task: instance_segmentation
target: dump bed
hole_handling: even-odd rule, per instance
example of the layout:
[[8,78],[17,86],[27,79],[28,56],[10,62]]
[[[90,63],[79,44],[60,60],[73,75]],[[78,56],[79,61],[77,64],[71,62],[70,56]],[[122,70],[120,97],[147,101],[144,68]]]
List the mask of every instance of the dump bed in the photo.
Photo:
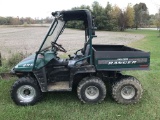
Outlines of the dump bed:
[[131,70],[147,70],[149,68],[150,62],[150,53],[148,52],[146,52],[136,49],[122,45],[94,45],[92,46],[93,50],[93,53],[94,63],[97,70],[98,71],[104,70],[109,71],[114,71]]

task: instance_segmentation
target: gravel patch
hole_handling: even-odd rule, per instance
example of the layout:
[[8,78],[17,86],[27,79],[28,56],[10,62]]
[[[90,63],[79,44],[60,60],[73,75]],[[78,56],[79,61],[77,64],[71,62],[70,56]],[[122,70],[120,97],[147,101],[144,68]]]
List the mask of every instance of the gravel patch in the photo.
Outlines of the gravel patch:
[[[29,53],[33,53],[38,50],[48,30],[48,27],[13,27],[9,28],[5,27],[6,28],[0,27],[0,52],[1,52],[3,57],[8,57],[10,54],[18,52]],[[126,45],[140,39],[144,38],[144,35],[136,34],[131,34],[123,32],[115,32],[101,31],[97,31],[96,34],[97,36],[98,37],[93,39],[93,44],[121,44]],[[65,29],[63,33],[59,38],[58,43],[62,44],[64,48],[69,52],[66,53],[70,54],[74,53],[77,50],[83,47],[84,45],[84,31],[78,30],[69,29]]]

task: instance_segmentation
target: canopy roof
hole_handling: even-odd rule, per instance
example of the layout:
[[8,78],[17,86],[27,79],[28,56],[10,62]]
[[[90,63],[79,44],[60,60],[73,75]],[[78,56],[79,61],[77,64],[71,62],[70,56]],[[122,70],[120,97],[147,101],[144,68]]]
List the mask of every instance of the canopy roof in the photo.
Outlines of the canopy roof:
[[78,10],[74,10],[64,11],[60,11],[52,12],[52,15],[55,16],[62,16],[64,21],[65,21],[68,22],[66,21],[79,20],[84,21],[85,26],[91,29],[92,29],[92,16],[90,11],[86,9],[82,9]]

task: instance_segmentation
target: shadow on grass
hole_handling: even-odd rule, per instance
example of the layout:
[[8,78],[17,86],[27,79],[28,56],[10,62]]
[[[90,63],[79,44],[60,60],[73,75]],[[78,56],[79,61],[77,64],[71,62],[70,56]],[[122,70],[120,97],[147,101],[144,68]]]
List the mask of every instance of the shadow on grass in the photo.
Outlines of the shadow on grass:
[[[43,97],[41,101],[38,103],[43,104],[48,104],[52,103],[53,105],[53,103],[57,105],[60,104],[74,104],[72,103],[78,104],[82,104],[82,103],[79,99],[77,95],[77,93],[74,89],[74,91],[68,92],[53,92],[43,93]],[[1,104],[9,105],[10,104],[15,104],[12,101],[12,100],[10,96],[10,92],[12,84],[15,82],[16,78],[11,79],[13,80],[0,80],[0,98]],[[112,98],[110,94],[107,93],[106,97],[104,101],[101,103],[114,103],[116,104]]]
[[[77,93],[74,89],[74,91],[68,92],[53,92],[43,93],[43,97],[41,101],[37,104],[39,105],[42,104],[46,104],[50,105],[53,104],[57,105],[62,104],[68,105],[66,104],[83,104],[79,99],[77,95]],[[0,98],[1,104],[7,104],[5,105],[9,104],[7,105],[12,104],[14,104],[11,99],[10,94],[11,87],[15,80],[15,78],[12,80],[7,80],[9,81],[3,80],[1,80],[0,83]],[[143,95],[141,101],[140,99],[140,104],[143,103],[143,104],[147,104],[149,99],[152,99],[152,95],[151,94],[148,90],[149,89],[144,89]],[[115,105],[117,104],[112,97],[111,93],[112,92],[108,90],[105,100],[101,103],[104,104],[111,104]]]
[[[76,92],[74,91],[70,92],[54,92],[44,93],[43,95],[43,99],[39,102],[42,103],[48,103],[46,104],[50,103],[67,104],[77,103],[75,104],[83,104],[79,99]],[[113,99],[108,93],[106,96],[106,97],[102,103],[106,103],[107,102],[109,104],[116,104],[116,103]]]

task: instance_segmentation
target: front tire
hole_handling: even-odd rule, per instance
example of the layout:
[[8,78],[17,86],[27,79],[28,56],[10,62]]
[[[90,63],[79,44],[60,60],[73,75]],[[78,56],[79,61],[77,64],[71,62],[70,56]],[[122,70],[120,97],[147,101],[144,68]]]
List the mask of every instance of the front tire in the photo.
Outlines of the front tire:
[[13,85],[11,89],[11,97],[15,104],[23,106],[29,105],[33,105],[37,103],[41,98],[42,97],[42,93],[37,83],[34,79],[27,77],[23,77],[19,79],[13,84]]
[[131,76],[125,76],[123,77],[112,86],[112,95],[115,101],[122,104],[132,104],[136,103],[141,99],[143,91],[142,87],[139,81],[135,78]]
[[96,77],[86,77],[88,78],[84,78],[79,84],[77,88],[77,93],[80,100],[84,103],[101,103],[104,99],[106,96],[106,87],[103,81],[100,79]]

